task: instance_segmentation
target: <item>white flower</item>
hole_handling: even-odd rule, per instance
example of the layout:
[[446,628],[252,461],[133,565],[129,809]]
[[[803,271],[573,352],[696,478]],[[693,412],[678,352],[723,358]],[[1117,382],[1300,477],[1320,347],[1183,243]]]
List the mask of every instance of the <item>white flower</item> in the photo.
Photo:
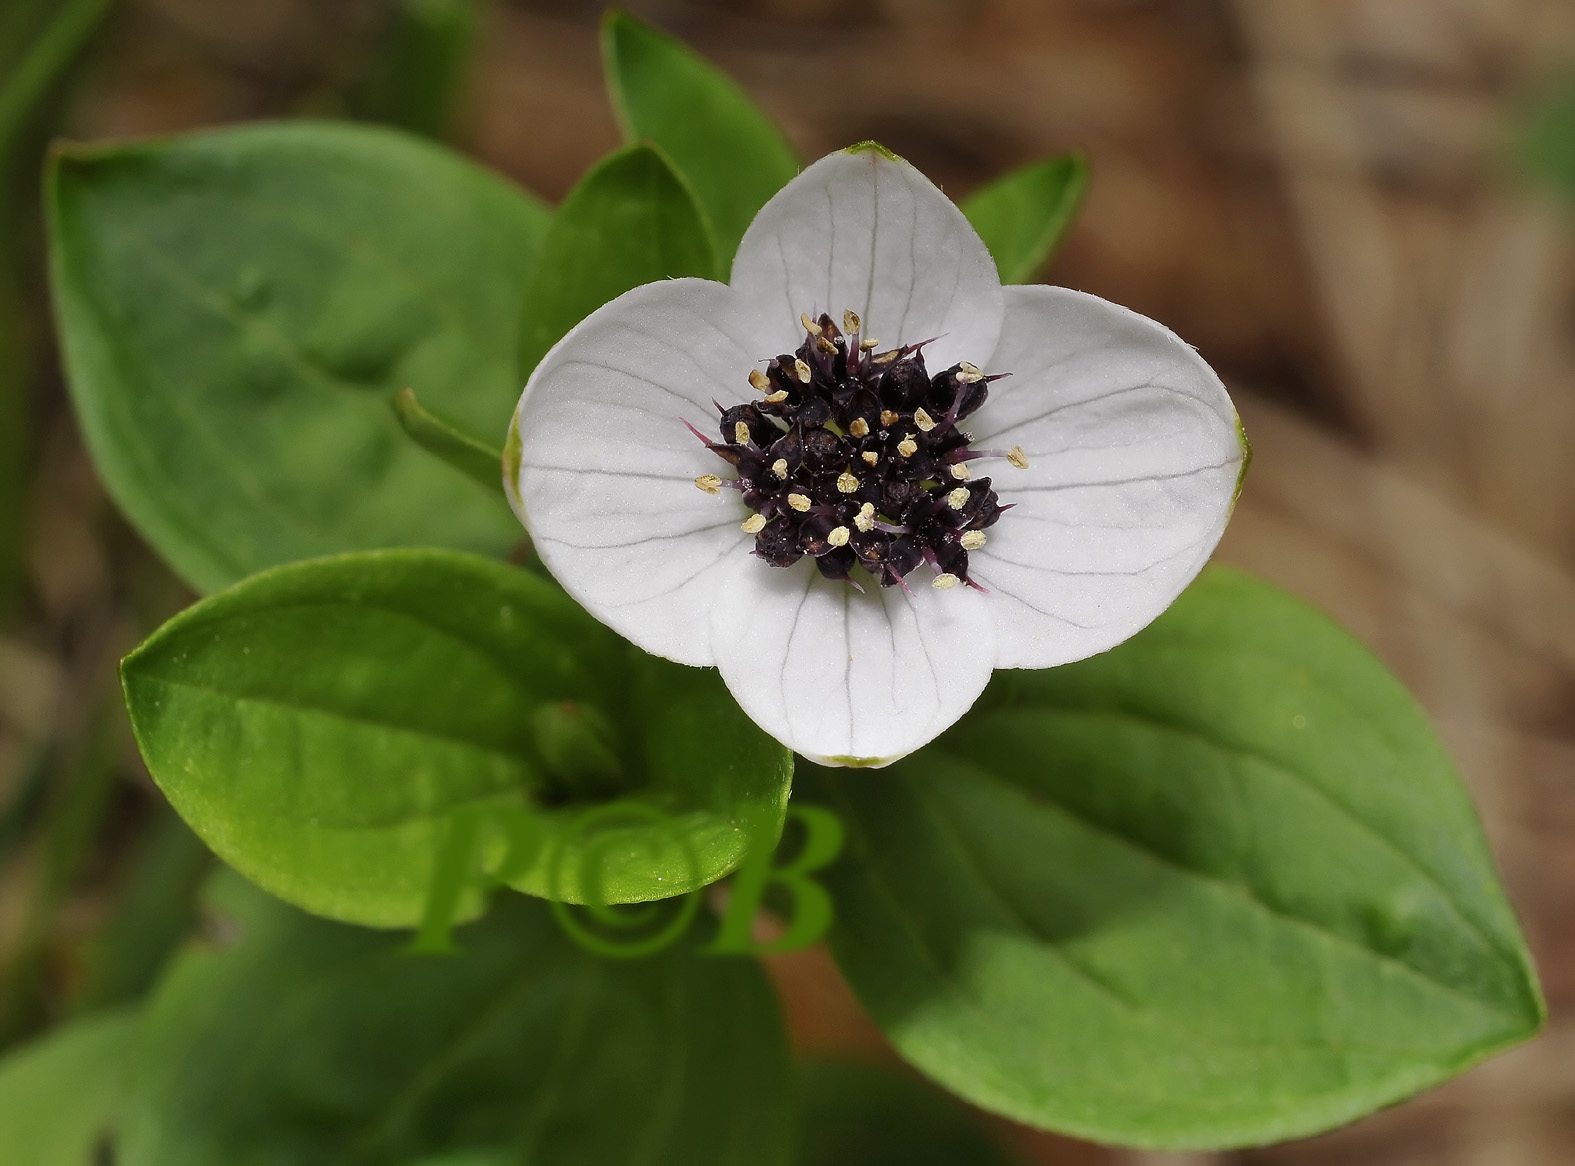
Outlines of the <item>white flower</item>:
[[[1224,530],[1244,457],[1238,421],[1222,383],[1196,352],[1159,324],[1088,294],[1046,286],[1001,286],[991,257],[960,211],[910,164],[864,146],[819,160],[765,205],[740,243],[728,285],[689,277],[640,286],[591,314],[554,348],[530,377],[515,414],[506,487],[547,568],[590,613],[645,650],[691,666],[715,665],[745,712],[784,744],[822,764],[884,765],[927,743],[971,707],[996,667],[1049,668],[1112,648],[1156,618],[1198,573]],[[838,466],[775,457],[787,415],[814,422],[808,402],[848,369],[849,353],[868,384],[896,365],[926,365],[935,382],[928,410],[844,409],[823,441]],[[911,525],[879,506],[882,473],[935,450]],[[988,400],[967,419],[974,451],[991,451],[1000,460],[970,460],[955,423],[945,406],[989,385]],[[893,555],[887,584],[921,552],[931,556],[899,585],[883,585],[861,556]],[[757,545],[785,560],[810,551],[786,568],[751,553]],[[994,521],[985,474],[1006,511]],[[718,423],[715,408],[754,404]]]

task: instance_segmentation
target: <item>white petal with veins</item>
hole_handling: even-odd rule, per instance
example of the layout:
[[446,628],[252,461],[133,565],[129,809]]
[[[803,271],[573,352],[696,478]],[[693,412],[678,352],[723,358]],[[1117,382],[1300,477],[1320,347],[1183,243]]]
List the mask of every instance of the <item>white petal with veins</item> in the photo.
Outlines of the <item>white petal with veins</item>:
[[846,584],[823,579],[808,558],[785,570],[743,555],[716,598],[713,629],[716,661],[726,684],[745,712],[769,733],[798,752],[822,764],[884,765],[918,748],[955,722],[974,702],[992,674],[994,629],[984,596],[963,588],[937,593],[918,572],[911,578],[914,594],[870,584],[863,595]]
[[731,488],[714,497],[696,488],[695,478],[725,468],[682,423],[690,418],[715,441],[713,399],[743,400],[749,372],[767,346],[726,285],[698,279],[678,279],[641,286],[600,308],[561,340],[534,371],[515,414],[522,449],[517,486],[525,523],[544,562],[575,599],[600,620],[647,651],[687,664],[710,665],[709,610],[721,576],[753,541],[739,527],[748,512]]
[[1016,506],[989,529],[988,546],[972,553],[969,574],[993,592],[991,607],[997,630],[997,667],[1051,667],[1104,651],[1134,634],[1161,613],[1200,571],[1224,530],[1242,462],[1236,416],[1222,383],[1197,353],[1160,324],[1096,297],[1060,288],[1023,286],[1006,288],[1006,322],[989,367],[1014,374],[994,384],[987,404],[970,421],[977,449],[1022,446],[1030,464],[1024,471],[989,462],[999,500]]
[[803,341],[800,313],[856,311],[866,332],[906,343],[939,337],[926,351],[927,367],[936,372],[963,359],[976,359],[994,349],[1002,323],[1002,291],[993,259],[961,211],[915,167],[868,147],[832,154],[810,166],[767,203],[746,232],[734,260],[731,283],[757,317],[769,322],[778,352],[792,351]]

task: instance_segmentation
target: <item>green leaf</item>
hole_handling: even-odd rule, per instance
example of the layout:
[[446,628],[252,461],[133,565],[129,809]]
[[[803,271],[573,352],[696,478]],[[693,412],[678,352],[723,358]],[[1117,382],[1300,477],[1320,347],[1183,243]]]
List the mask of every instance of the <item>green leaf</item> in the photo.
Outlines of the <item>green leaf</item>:
[[350,107],[360,117],[393,125],[434,138],[444,137],[449,130],[474,51],[480,20],[478,0],[395,0],[380,42],[361,80],[350,95]]
[[[112,0],[70,0],[39,3],[35,0],[10,0],[0,19],[0,137],[0,168],[8,169],[17,161],[25,140],[37,131],[41,115],[46,114],[62,83],[95,34],[112,4]],[[8,183],[9,174],[0,179]]]
[[[13,613],[24,593],[28,500],[31,473],[33,393],[37,367],[22,306],[27,295],[21,262],[4,239],[0,239],[0,627],[10,627]],[[0,194],[0,215],[14,215],[9,201]]]
[[6,224],[0,232],[0,626],[8,625],[23,591],[25,523],[33,444],[32,404],[41,370],[41,323],[33,318],[36,189],[42,152],[70,89],[69,80],[109,7],[109,0],[9,0],[0,6],[0,221]]
[[812,1059],[798,1065],[797,1080],[799,1100],[797,1166],[1007,1166],[1011,1160],[997,1148],[955,1099],[925,1082],[881,1067],[831,1059]]
[[1549,95],[1535,108],[1521,132],[1519,144],[1522,164],[1531,174],[1548,182],[1567,198],[1575,200],[1575,87],[1567,84]]
[[197,922],[198,890],[212,867],[212,854],[174,812],[162,806],[149,827],[142,832],[130,861],[117,878],[120,888],[112,912],[88,949],[81,1003],[94,1007],[139,999],[152,985],[172,953],[185,940]]
[[[665,815],[657,824],[607,826],[620,845],[604,880],[607,902],[637,902],[682,894],[723,876],[743,859],[756,816],[780,832],[792,770],[792,755],[756,728],[729,698],[715,671],[688,668],[642,654],[591,618],[549,580],[487,560],[443,551],[386,551],[349,555],[277,568],[190,608],[165,625],[123,662],[122,675],[133,727],[152,776],[187,822],[225,860],[273,894],[330,918],[378,926],[409,926],[419,921],[453,814],[469,806],[539,811],[550,845],[513,881],[533,894],[548,894],[551,856],[570,874],[556,897],[581,901],[575,870],[586,848],[606,849],[607,837],[576,834],[580,805],[608,791],[567,788],[532,734],[541,706],[582,701],[616,727],[629,800]],[[474,886],[462,912],[472,916],[482,904]],[[693,848],[699,871],[692,871],[683,841]]]
[[429,406],[470,432],[502,436],[519,391],[518,350],[524,283],[548,215],[526,196],[454,155],[393,131],[326,124],[258,125],[142,144],[67,148],[53,158],[48,198],[56,314],[74,403],[98,469],[122,510],[179,573],[200,590],[215,590],[269,565],[346,550],[424,543],[501,554],[520,539],[518,526],[478,484],[455,475],[408,441],[387,405],[394,391],[413,385]]
[[961,208],[992,254],[1004,284],[1031,282],[1047,262],[1078,211],[1088,182],[1088,164],[1081,154],[1068,154],[1027,165],[1000,177],[964,201]]
[[[418,400],[412,388],[404,388],[392,398],[392,408],[406,434],[419,445],[457,470],[485,486],[497,486],[502,480],[502,450],[489,446],[427,410]],[[499,492],[499,502],[504,503],[503,495]]]
[[716,251],[692,192],[665,157],[651,146],[633,146],[612,153],[590,170],[564,200],[542,242],[539,258],[525,291],[521,368],[530,371],[563,335],[596,309],[630,289],[662,279],[686,276],[717,278]]
[[649,140],[658,144],[692,185],[713,231],[719,254],[724,261],[731,257],[750,222],[765,203],[799,172],[799,159],[773,123],[733,80],[681,43],[622,11],[609,11],[602,24],[603,59],[611,103],[629,141]]
[[149,1008],[139,1083],[121,1157],[124,1166],[299,1166],[545,1163],[561,1166],[640,1162],[649,1166],[784,1165],[789,1066],[770,986],[751,961],[697,958],[685,947],[633,964],[603,960],[575,947],[556,928],[545,905],[513,896],[485,921],[465,930],[462,955],[439,959],[407,956],[395,937],[316,920],[272,902],[232,878],[218,886],[242,934],[229,950],[196,949],[172,970]]
[[0,1064],[0,1161],[31,1166],[92,1166],[103,1161],[99,1146],[111,1140],[122,1117],[126,1067],[135,1046],[142,1018],[137,1010],[114,1010],[73,1021],[12,1052]]
[[828,875],[839,910],[832,946],[850,982],[902,1053],[930,1076],[973,1102],[1025,1122],[1107,1142],[1181,1148],[1245,1145],[1299,1136],[1340,1124],[1434,1084],[1536,1031],[1544,1015],[1533,972],[1465,791],[1424,716],[1398,682],[1367,651],[1323,617],[1264,583],[1212,569],[1146,631],[1111,652],[1052,671],[1000,673],[978,708],[930,748],[880,774],[816,771],[811,787],[843,813],[851,836],[846,859]]

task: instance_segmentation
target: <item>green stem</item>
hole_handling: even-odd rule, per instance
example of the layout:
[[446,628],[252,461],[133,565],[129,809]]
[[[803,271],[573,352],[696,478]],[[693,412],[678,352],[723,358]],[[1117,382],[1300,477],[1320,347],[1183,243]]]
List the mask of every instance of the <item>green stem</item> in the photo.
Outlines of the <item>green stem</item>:
[[394,411],[407,435],[420,446],[497,494],[501,494],[502,470],[502,451],[489,446],[427,410],[419,403],[413,390],[405,387],[390,401]]

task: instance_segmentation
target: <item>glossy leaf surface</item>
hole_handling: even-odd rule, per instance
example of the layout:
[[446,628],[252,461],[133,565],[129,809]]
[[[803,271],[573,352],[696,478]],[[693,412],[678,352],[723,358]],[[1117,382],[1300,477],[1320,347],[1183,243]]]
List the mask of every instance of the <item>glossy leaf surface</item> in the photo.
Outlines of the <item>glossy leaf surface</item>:
[[[768,832],[780,830],[792,769],[792,756],[747,721],[712,670],[690,669],[642,654],[590,618],[554,585],[537,576],[480,558],[439,551],[387,551],[337,557],[275,569],[186,610],[124,661],[123,680],[134,729],[149,770],[181,815],[226,861],[281,898],[328,917],[377,926],[410,926],[419,920],[453,813],[465,808],[529,809],[545,824],[547,845],[515,882],[535,894],[549,893],[549,859],[561,863],[557,897],[579,902],[581,848],[594,845],[606,858],[604,892],[610,902],[646,901],[681,894],[719,878],[741,861],[748,847],[745,821],[763,815]],[[580,701],[613,723],[630,801],[657,813],[655,823],[608,822],[607,832],[580,833],[577,814],[585,803],[604,804],[605,788],[586,794],[554,772],[532,732],[540,709]],[[462,913],[475,914],[481,901],[471,893]]]
[[716,249],[691,191],[662,154],[649,146],[639,145],[620,150],[603,159],[585,175],[565,199],[543,241],[538,262],[525,292],[521,367],[529,372],[561,337],[593,311],[630,289],[662,279],[684,276],[717,277]]
[[844,861],[829,874],[839,910],[832,946],[856,990],[905,1056],[955,1093],[1025,1122],[1109,1142],[1168,1147],[1243,1145],[1298,1136],[1341,1123],[1434,1084],[1537,1030],[1543,1011],[1530,963],[1463,787],[1423,715],[1396,680],[1357,642],[1301,603],[1243,575],[1213,569],[1146,631],[1104,655],[1046,672],[1002,672],[974,712],[929,749],[881,774],[816,771],[804,790],[842,812],[851,833]]
[[611,100],[629,141],[657,142],[691,183],[712,228],[722,264],[729,262],[746,228],[760,208],[800,170],[796,155],[774,124],[731,77],[681,43],[627,14],[615,11],[607,15],[602,30],[603,59]]
[[387,405],[394,392],[411,385],[431,408],[473,434],[502,437],[522,380],[516,365],[525,281],[548,216],[531,198],[447,151],[391,131],[326,124],[249,126],[139,144],[65,148],[54,156],[50,177],[51,257],[57,317],[73,399],[98,470],[126,515],[189,583],[210,592],[273,564],[348,550],[423,543],[502,554],[519,540],[518,527],[480,484],[461,478],[408,440]]
[[995,180],[963,202],[962,209],[991,252],[1004,283],[1031,283],[1047,262],[1076,215],[1088,182],[1088,164],[1080,154],[1069,154],[1026,165]]

